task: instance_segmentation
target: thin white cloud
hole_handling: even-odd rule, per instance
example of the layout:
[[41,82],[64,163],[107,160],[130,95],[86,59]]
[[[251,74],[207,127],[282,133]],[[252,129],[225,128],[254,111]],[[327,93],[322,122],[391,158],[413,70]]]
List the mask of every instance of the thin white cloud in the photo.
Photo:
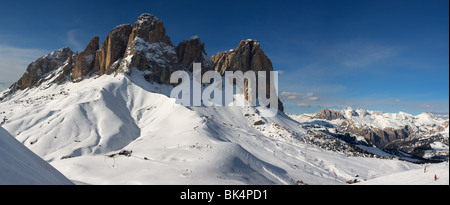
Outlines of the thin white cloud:
[[299,103],[311,101],[318,101],[321,99],[313,94],[315,93],[307,93],[289,92],[284,91],[280,93],[280,97],[281,101],[286,102],[292,102]]
[[67,38],[67,42],[65,42],[71,46],[72,47],[76,49],[74,50],[81,51],[83,50],[83,46],[81,42],[78,41],[77,36],[78,30],[74,29],[70,30],[66,33]]
[[34,61],[38,58],[48,53],[49,52],[41,49],[29,48],[22,48],[6,45],[0,44],[0,81],[10,83],[18,80],[22,76],[26,69],[28,65]]
[[311,107],[311,105],[303,103],[300,103],[295,106],[299,107]]
[[420,107],[430,109],[428,108],[432,108],[432,106],[428,104],[421,104]]

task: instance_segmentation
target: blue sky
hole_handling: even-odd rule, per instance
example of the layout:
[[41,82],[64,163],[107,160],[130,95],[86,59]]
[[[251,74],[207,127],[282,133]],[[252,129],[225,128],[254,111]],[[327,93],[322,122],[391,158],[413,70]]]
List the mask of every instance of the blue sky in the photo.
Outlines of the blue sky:
[[417,114],[427,111],[440,112],[449,112],[449,0],[409,0],[405,1],[393,0],[332,0],[286,1],[22,1],[5,1],[0,8],[0,82],[14,82],[23,74],[27,65],[39,57],[57,49],[67,46],[76,51],[83,50],[93,36],[100,36],[100,41],[104,40],[111,29],[120,24],[132,24],[141,13],[152,13],[162,20],[174,45],[197,34],[205,44],[208,56],[237,47],[240,40],[251,38],[259,41],[262,48],[280,74],[279,91],[289,113],[313,112],[324,107],[335,108],[358,107],[389,112],[397,112],[402,111]]

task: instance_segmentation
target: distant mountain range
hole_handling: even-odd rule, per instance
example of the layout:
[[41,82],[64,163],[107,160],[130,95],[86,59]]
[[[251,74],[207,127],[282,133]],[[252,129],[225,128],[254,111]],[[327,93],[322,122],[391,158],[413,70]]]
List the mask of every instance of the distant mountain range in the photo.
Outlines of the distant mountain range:
[[313,125],[327,128],[330,132],[354,136],[359,140],[377,147],[389,150],[399,150],[415,156],[432,160],[444,160],[448,159],[449,132],[449,120],[440,118],[430,113],[423,113],[416,116],[403,112],[395,113],[385,113],[381,111],[372,111],[361,109],[356,110],[349,108],[344,110],[326,109],[321,110],[314,114],[292,115],[289,116],[307,126]]

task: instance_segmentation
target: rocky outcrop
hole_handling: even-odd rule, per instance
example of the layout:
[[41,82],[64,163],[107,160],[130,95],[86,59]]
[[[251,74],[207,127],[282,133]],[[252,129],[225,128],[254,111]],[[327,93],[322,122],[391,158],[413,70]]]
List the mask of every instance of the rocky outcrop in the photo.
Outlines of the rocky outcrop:
[[273,71],[273,67],[271,62],[261,49],[258,41],[249,39],[240,42],[237,48],[229,51],[219,53],[211,57],[212,62],[215,64],[214,69],[222,74],[226,71],[240,71],[245,72],[250,70],[255,71]]
[[54,51],[47,55],[39,58],[28,66],[25,73],[23,75],[17,82],[12,85],[11,90],[13,92],[16,90],[23,90],[34,86],[38,86],[47,79],[50,74],[65,65],[65,70],[70,70],[71,64],[71,58],[74,54],[71,49],[66,47],[58,50]]
[[99,75],[110,74],[114,73],[118,68],[127,48],[128,40],[132,30],[132,26],[128,24],[123,24],[125,25],[120,25],[111,30],[104,42],[102,44],[99,51],[97,51],[96,56],[95,64],[93,69],[97,71]]
[[65,64],[60,72],[61,73],[57,73],[58,76],[56,77],[55,81],[57,84],[61,84],[69,80],[70,80],[70,76],[73,69],[75,65],[75,63],[74,59],[76,59],[78,55],[78,53],[74,53],[73,55],[69,56],[69,57],[66,64]]
[[129,46],[136,38],[140,38],[149,43],[164,43],[173,46],[170,40],[170,37],[166,36],[166,31],[163,22],[153,15],[145,13],[139,16],[137,20],[133,25],[132,32],[129,38]]
[[178,60],[175,49],[168,36],[166,36],[166,32],[162,22],[156,17],[150,14],[142,14],[134,25],[130,36],[125,54],[119,68],[119,72],[124,72],[131,74],[132,69],[137,69],[146,73],[144,77],[148,81],[163,84],[170,84],[170,74],[178,68]]
[[447,161],[449,154],[448,149],[433,149],[434,144],[440,144],[448,146],[449,142],[447,138],[441,135],[434,135],[427,137],[412,137],[404,139],[399,140],[395,140],[385,145],[385,149],[392,150],[399,150],[403,152],[411,154],[418,157],[425,158],[431,160],[435,160],[439,162]]
[[181,42],[176,48],[176,52],[180,69],[192,71],[193,69],[193,63],[201,63],[204,70],[211,70],[215,67],[211,60],[207,55],[205,49],[205,43],[202,43],[198,37],[194,36],[187,40]]
[[339,111],[335,110],[331,110],[326,108],[321,110],[316,113],[316,118],[321,119],[330,120],[341,119],[345,119],[344,115]]
[[364,135],[364,138],[379,147],[385,147],[388,143],[393,141],[395,140],[399,140],[408,138],[410,134],[411,134],[408,126],[403,127],[405,128],[400,129],[386,128],[382,130],[378,129],[372,129],[368,134]]
[[349,133],[353,135],[362,136],[369,142],[379,147],[383,147],[389,143],[395,140],[399,140],[408,138],[413,132],[408,125],[401,128],[386,128],[382,129],[368,126],[364,125],[359,125],[355,123],[352,119],[347,119],[341,123],[341,124],[338,128],[338,133]]
[[87,76],[92,73],[95,72],[94,68],[96,57],[96,53],[99,48],[99,38],[100,37],[96,36],[90,42],[84,51],[79,54],[76,59],[75,64],[75,65],[72,72],[71,77],[72,80],[77,81],[81,80],[84,76]]
[[[441,125],[439,125],[435,128],[434,132],[443,132],[447,129],[448,131],[449,125],[449,120],[444,121]],[[432,132],[431,134],[433,134]]]
[[[270,78],[267,76],[270,76],[270,71],[273,71],[273,66],[271,62],[267,56],[263,52],[258,41],[249,39],[240,42],[237,48],[229,51],[216,53],[216,55],[211,57],[211,59],[214,64],[214,70],[222,74],[222,75],[227,71],[241,71],[244,73],[247,71],[266,71],[267,80],[265,85],[270,85]],[[284,110],[283,106],[280,100],[278,100],[278,108],[281,112]],[[270,86],[266,86],[266,95],[270,96],[271,91]],[[245,83],[244,88],[245,92],[249,89],[248,83]],[[248,92],[243,93],[247,101],[249,99]],[[258,89],[256,85],[256,89]]]

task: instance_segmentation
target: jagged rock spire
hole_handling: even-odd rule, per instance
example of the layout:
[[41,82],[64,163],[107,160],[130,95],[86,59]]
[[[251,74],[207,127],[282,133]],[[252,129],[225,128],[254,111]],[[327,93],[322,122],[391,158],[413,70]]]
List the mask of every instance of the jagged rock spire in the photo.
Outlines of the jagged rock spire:
[[94,67],[96,59],[96,53],[99,48],[99,37],[95,36],[89,43],[85,50],[78,55],[75,62],[75,65],[72,72],[71,77],[73,81],[81,80],[83,77],[88,75],[94,72]]
[[170,84],[170,74],[178,68],[178,61],[175,49],[168,36],[166,36],[166,31],[162,22],[156,16],[149,14],[142,14],[137,20],[133,27],[124,56],[119,68],[119,72],[131,73],[133,68],[142,71],[151,71],[144,76],[147,81],[165,84]]
[[[214,70],[222,74],[222,75],[227,71],[241,71],[245,73],[247,71],[267,71],[266,76],[270,76],[269,72],[273,70],[273,66],[269,58],[265,54],[262,50],[258,41],[250,39],[240,41],[236,49],[231,50],[217,53],[216,55],[211,57],[211,59],[214,64]],[[284,108],[282,102],[278,99],[278,109],[283,112]],[[269,96],[271,91],[269,86],[267,86],[266,91],[266,95]],[[247,101],[249,98],[248,93],[244,91],[244,95]],[[243,90],[248,90],[250,86],[246,83]],[[270,85],[270,78],[267,78],[266,85]]]
[[112,30],[111,30],[104,42],[102,44],[100,50],[96,54],[95,70],[97,70],[99,75],[110,74],[114,73],[118,68],[120,62],[124,56],[127,46],[129,37],[132,31],[132,26],[128,24],[125,24],[117,26]]
[[176,51],[180,68],[183,69],[189,70],[192,72],[193,67],[193,63],[202,63],[202,67],[206,70],[212,70],[214,66],[214,65],[210,59],[207,55],[205,49],[205,43],[201,42],[199,37],[198,36],[194,36],[187,40],[182,41],[176,48]]
[[158,43],[160,42],[168,44],[172,46],[172,44],[169,37],[166,35],[166,31],[163,22],[153,15],[151,14],[145,13],[140,15],[135,23],[134,23],[132,32],[130,37],[129,38],[129,44],[133,41],[134,41],[136,37],[141,38],[145,41],[151,43]]

